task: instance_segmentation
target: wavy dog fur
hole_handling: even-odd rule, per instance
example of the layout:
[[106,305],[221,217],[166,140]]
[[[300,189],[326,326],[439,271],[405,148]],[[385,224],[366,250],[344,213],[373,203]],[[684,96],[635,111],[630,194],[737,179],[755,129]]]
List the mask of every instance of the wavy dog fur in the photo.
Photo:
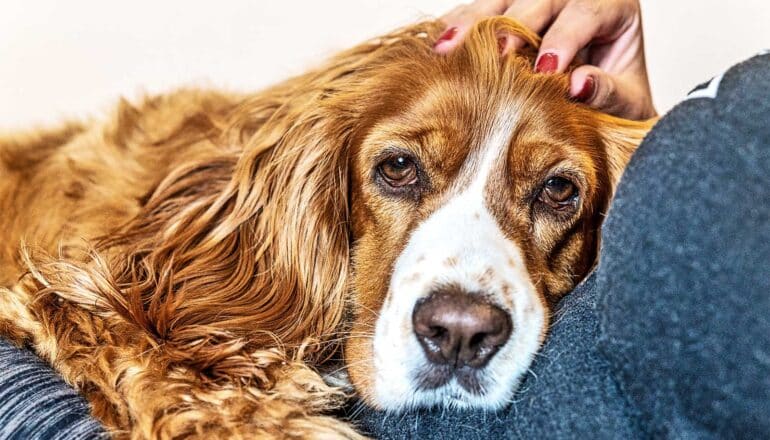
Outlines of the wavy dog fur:
[[[123,101],[109,120],[67,124],[58,129],[0,136],[0,307],[0,332],[20,344],[29,345],[89,399],[93,412],[117,438],[212,438],[359,437],[349,425],[328,415],[344,401],[345,393],[324,383],[316,368],[335,355],[348,330],[350,250],[349,155],[371,124],[365,115],[383,78],[408,71],[414,63],[442,63],[431,47],[442,25],[432,22],[414,25],[342,52],[322,67],[250,96],[189,89],[147,99],[137,107]],[[539,38],[508,19],[497,18],[481,22],[463,44],[470,61],[490,77],[499,74],[498,36],[503,32],[522,36],[535,48]],[[596,114],[613,127],[613,141],[630,155],[650,126]],[[504,63],[531,63],[532,52],[502,58]],[[564,93],[567,77],[554,77],[554,88]],[[610,174],[619,175],[626,163],[610,163]]]

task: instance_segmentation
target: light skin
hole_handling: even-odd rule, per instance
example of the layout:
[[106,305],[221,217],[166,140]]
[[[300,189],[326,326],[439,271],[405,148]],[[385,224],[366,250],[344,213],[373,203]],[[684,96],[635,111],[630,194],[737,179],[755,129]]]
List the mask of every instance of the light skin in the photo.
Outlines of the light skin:
[[[580,66],[571,71],[570,96],[592,107],[614,115],[630,119],[642,120],[657,116],[652,100],[645,59],[640,5],[638,0],[477,0],[469,4],[459,6],[443,16],[442,21],[448,26],[435,45],[435,50],[440,53],[449,53],[461,42],[464,36],[476,21],[490,16],[501,15],[513,17],[543,37],[535,67],[541,73],[564,73],[573,61],[579,61]],[[524,41],[514,36],[501,36],[501,47],[505,53],[517,50],[525,45]]]

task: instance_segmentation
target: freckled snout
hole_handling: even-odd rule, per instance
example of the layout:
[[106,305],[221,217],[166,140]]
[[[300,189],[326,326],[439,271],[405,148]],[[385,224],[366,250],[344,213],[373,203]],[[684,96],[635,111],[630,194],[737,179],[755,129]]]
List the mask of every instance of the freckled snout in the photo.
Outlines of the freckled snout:
[[481,368],[493,357],[500,347],[506,343],[511,335],[512,325],[509,314],[498,307],[483,301],[478,295],[472,295],[454,288],[445,288],[432,293],[426,298],[418,302],[413,313],[413,325],[414,331],[428,359],[435,364],[445,365],[458,369],[462,367]]

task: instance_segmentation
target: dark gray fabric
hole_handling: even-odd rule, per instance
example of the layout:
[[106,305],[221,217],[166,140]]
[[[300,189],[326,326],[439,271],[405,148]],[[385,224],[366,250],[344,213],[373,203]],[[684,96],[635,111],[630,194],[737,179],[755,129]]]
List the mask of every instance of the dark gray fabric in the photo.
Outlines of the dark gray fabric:
[[[550,336],[509,409],[499,413],[429,411],[391,416],[355,406],[349,410],[358,425],[379,438],[463,439],[512,438],[770,438],[770,135],[770,55],[744,62],[712,85],[720,90],[715,100],[703,98],[683,102],[660,122],[634,157],[624,177],[604,229],[604,247],[598,271],[559,305]],[[0,341],[0,438],[87,438],[99,431],[85,414],[84,403],[35,357]],[[63,396],[64,406],[54,396]],[[72,426],[87,426],[78,432]]]
[[743,438],[770,438],[770,56],[755,58],[731,70],[722,78],[717,98],[686,101],[660,123],[635,156],[625,175],[605,226],[602,268],[596,274],[602,320],[601,351],[611,363],[623,390],[643,415],[641,422],[655,436],[676,437],[712,433],[720,437]]

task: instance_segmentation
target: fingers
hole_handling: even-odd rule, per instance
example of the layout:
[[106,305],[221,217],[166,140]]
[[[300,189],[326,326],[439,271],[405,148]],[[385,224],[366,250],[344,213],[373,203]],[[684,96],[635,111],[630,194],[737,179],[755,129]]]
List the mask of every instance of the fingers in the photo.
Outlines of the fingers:
[[595,66],[585,65],[573,70],[570,79],[570,95],[575,99],[601,111],[625,118],[638,120],[651,118],[657,114],[652,103],[648,89],[643,88],[640,84],[646,84],[646,79],[634,78],[626,78],[622,76],[613,76]]
[[[458,7],[442,18],[447,25],[445,32],[435,43],[434,48],[438,53],[447,53],[457,46],[477,20],[490,16],[503,14],[514,18],[533,31],[544,35],[534,70],[543,73],[564,72],[579,53],[603,69],[588,65],[577,68],[571,75],[570,93],[572,97],[602,111],[632,119],[652,118],[656,113],[652,102],[644,57],[640,10],[638,0],[477,0],[470,4]],[[526,44],[520,38],[509,36],[499,36],[501,53],[522,48]]]
[[[447,25],[445,32],[438,39],[434,47],[438,53],[447,53],[456,47],[473,24],[480,19],[495,15],[506,15],[516,19],[525,26],[537,33],[542,32],[552,19],[555,12],[561,9],[567,0],[477,0],[471,4],[459,6],[445,15],[442,19]],[[522,39],[511,35],[501,36],[501,53],[506,53],[512,50],[520,49],[527,43]]]
[[598,2],[578,1],[572,1],[567,4],[545,34],[542,41],[538,59],[536,63],[536,70],[543,73],[554,72],[564,72],[573,60],[578,52],[585,47],[603,31],[602,27],[609,27],[603,22],[614,19],[616,14],[604,11],[604,15],[598,7]]
[[472,3],[467,5],[462,5],[445,14],[441,19],[447,26],[444,32],[437,40],[434,44],[434,51],[441,53],[446,53],[454,49],[460,42],[476,21],[485,17],[502,14],[507,7],[510,0],[477,0]]
[[[554,11],[559,9],[565,0],[517,0],[504,12],[506,16],[512,17],[531,30],[539,34],[546,28],[553,18]],[[511,42],[508,49],[513,50],[517,50],[523,48],[526,44],[524,40],[514,36],[509,36]]]
[[[600,69],[589,65],[585,65],[579,67],[572,72],[570,79],[570,88],[569,93],[574,99],[592,106],[596,106],[603,103],[614,91],[614,85],[609,78],[602,78],[606,74]],[[597,88],[599,80],[601,81],[602,93],[602,98],[598,97]]]

